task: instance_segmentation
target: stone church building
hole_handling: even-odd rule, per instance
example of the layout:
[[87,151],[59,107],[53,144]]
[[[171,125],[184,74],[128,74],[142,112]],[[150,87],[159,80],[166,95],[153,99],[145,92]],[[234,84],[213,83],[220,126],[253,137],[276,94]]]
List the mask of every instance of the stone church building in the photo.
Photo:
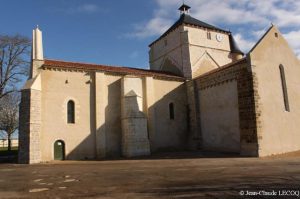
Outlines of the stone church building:
[[189,7],[183,4],[179,9],[181,13],[180,18],[160,37],[149,45],[149,54],[150,70],[143,69],[45,59],[43,56],[42,33],[37,27],[33,32],[32,59],[31,74],[23,89],[20,107],[19,147],[19,163],[36,163],[53,160],[70,159],[78,160],[117,157],[131,157],[151,154],[158,151],[199,150],[236,153],[238,155],[260,157],[300,150],[300,62],[278,29],[272,25],[264,35],[246,55],[238,47],[231,32],[208,24],[198,20],[189,15]]

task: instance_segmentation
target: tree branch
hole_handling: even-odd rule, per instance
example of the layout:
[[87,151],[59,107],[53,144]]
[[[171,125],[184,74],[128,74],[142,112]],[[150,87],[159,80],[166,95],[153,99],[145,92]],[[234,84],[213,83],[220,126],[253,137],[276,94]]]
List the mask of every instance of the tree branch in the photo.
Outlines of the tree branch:
[[21,85],[17,82],[24,81],[23,77],[27,75],[30,63],[29,61],[30,57],[29,53],[30,45],[30,40],[27,38],[19,35],[11,36],[6,36],[0,35],[0,93],[0,99],[8,94],[17,90],[18,89],[11,89],[17,86],[15,85]]

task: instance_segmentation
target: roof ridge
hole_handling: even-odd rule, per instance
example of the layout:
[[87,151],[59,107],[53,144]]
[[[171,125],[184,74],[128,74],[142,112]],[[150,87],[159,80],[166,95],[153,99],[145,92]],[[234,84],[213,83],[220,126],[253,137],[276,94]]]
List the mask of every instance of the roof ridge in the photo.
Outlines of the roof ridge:
[[227,31],[222,29],[216,26],[203,21],[190,16],[191,15],[186,14],[185,17],[190,18],[194,20],[204,24],[205,25],[216,29],[221,30],[225,32],[229,32]]
[[236,65],[241,63],[245,61],[247,61],[247,57],[245,57],[241,59],[231,63],[226,64],[220,67],[207,72],[195,78],[195,79],[202,78],[208,75],[221,71]]
[[254,50],[261,42],[271,30],[274,26],[273,23],[267,30],[260,38],[251,49],[248,53],[249,54],[254,51]]
[[216,30],[228,33],[230,33],[230,31],[224,30],[215,26],[202,21],[195,18],[194,18],[188,14],[183,13],[177,21],[168,29],[157,39],[151,43],[150,42],[149,47],[151,46],[158,41],[164,37],[172,31],[176,29],[178,27],[183,24],[187,24],[194,25],[200,27]]

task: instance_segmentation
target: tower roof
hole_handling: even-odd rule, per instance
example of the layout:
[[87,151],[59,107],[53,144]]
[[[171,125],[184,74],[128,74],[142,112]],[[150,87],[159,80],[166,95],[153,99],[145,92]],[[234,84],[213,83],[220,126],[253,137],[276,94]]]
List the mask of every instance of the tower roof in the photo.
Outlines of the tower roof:
[[188,12],[188,11],[191,7],[183,3],[184,4],[180,5],[182,6],[177,9],[180,10],[182,13],[187,12]]
[[184,24],[192,25],[200,27],[209,29],[211,30],[215,30],[223,32],[230,33],[229,31],[225,30],[222,29],[209,24],[194,18],[187,14],[183,13],[177,21],[164,33],[156,40],[149,45],[150,46],[157,42],[157,41],[161,39],[181,25]]
[[230,43],[230,48],[232,53],[236,53],[244,55],[244,54],[240,49],[232,34],[231,33],[229,37]]

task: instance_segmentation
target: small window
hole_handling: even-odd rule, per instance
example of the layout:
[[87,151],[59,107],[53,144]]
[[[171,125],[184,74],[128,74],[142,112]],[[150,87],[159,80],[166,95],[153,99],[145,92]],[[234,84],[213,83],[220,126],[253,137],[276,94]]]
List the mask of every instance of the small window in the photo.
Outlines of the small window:
[[279,68],[280,70],[281,81],[283,94],[283,98],[285,107],[285,110],[289,112],[290,111],[289,104],[288,95],[286,82],[285,73],[283,65],[280,64]]
[[275,37],[278,38],[278,34],[279,33],[275,32]]
[[68,100],[67,107],[67,122],[70,123],[75,123],[75,105],[74,101],[70,100],[69,102]]
[[207,32],[207,39],[211,40],[211,32]]
[[167,46],[168,44],[168,42],[166,38],[164,41],[164,45]]
[[175,104],[171,103],[169,105],[169,116],[171,120],[174,120],[174,105]]

